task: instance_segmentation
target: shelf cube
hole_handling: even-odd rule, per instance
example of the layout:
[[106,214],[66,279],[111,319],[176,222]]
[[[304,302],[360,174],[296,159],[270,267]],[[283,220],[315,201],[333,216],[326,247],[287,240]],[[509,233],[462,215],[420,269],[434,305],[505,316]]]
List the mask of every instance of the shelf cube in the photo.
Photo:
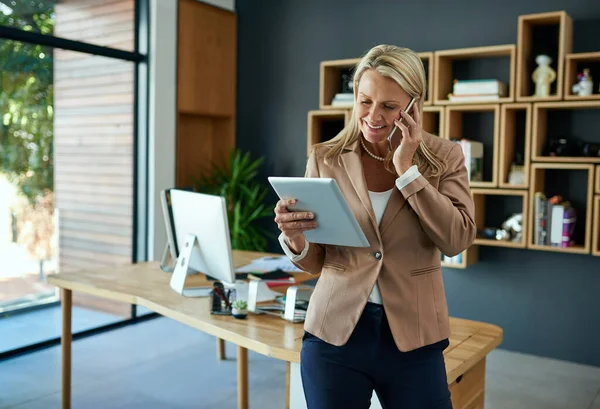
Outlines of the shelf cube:
[[[532,161],[545,162],[599,163],[600,163],[598,152],[600,148],[600,138],[596,137],[600,124],[600,101],[560,101],[535,103],[533,107],[532,156]],[[549,147],[548,142],[554,144],[564,137],[574,146],[574,154],[562,154],[555,157],[544,153]],[[562,146],[561,151],[566,153],[566,147]],[[558,152],[558,148],[550,149]],[[585,150],[583,144],[588,144]],[[581,143],[579,147],[574,144]]]
[[[528,207],[528,192],[524,190],[496,189],[472,189],[473,196],[475,207],[475,215],[478,234],[474,244],[480,245],[500,247],[519,248],[525,248],[526,246],[528,219],[527,215]],[[501,229],[504,222],[513,215],[518,213],[522,214],[522,227],[521,238],[517,241],[495,239],[485,237],[482,233],[486,228]]]
[[[566,54],[566,60],[564,90],[563,94],[565,100],[596,100],[600,99],[600,90],[597,79],[600,78],[600,52],[592,52],[588,53]],[[590,75],[593,79],[592,95],[577,95],[573,90],[573,85],[578,82],[577,75],[582,72],[586,68],[590,70]]]
[[[516,103],[512,104],[502,104],[501,109],[500,132],[499,171],[498,180],[500,188],[528,188],[529,184],[530,150],[532,121],[531,122],[532,108],[531,103]],[[517,155],[520,155],[523,161],[523,166],[514,166]],[[511,179],[511,171],[522,172],[522,180],[515,176]]]
[[[563,95],[564,67],[565,56],[572,52],[573,32],[573,23],[569,15],[564,11],[531,14],[518,16],[518,25],[517,41],[518,47],[516,80],[516,101],[524,102],[560,100]],[[535,85],[531,77],[537,66],[536,57],[541,54],[547,55],[552,59],[551,66],[556,71],[556,80],[551,83],[550,95],[546,97],[535,97]]]
[[[589,254],[591,247],[594,166],[590,164],[566,163],[533,163],[531,173],[531,182],[529,194],[529,218],[530,224],[528,228],[528,248],[532,249],[583,254]],[[544,226],[548,223],[539,220],[543,212],[536,213],[536,192],[542,192],[548,199],[555,195],[561,195],[564,201],[569,201],[576,212],[576,222],[572,237],[575,242],[574,246],[564,247],[541,244],[535,239],[536,235],[543,237]]]
[[315,144],[329,140],[336,136],[343,129],[350,119],[351,114],[351,110],[313,110],[308,112],[308,152],[310,152],[311,147]]
[[[435,51],[434,103],[443,105],[450,104],[462,104],[473,103],[477,104],[494,103],[506,103],[514,101],[514,79],[516,47],[514,44]],[[506,84],[508,95],[504,97],[490,98],[483,100],[468,102],[450,100],[448,95],[452,93],[454,80],[490,79],[495,78]]]
[[498,165],[500,110],[500,104],[488,104],[486,105],[454,105],[446,107],[445,129],[444,137],[448,139],[459,139],[464,138],[483,143],[483,181],[471,180],[470,185],[473,187],[498,187]]

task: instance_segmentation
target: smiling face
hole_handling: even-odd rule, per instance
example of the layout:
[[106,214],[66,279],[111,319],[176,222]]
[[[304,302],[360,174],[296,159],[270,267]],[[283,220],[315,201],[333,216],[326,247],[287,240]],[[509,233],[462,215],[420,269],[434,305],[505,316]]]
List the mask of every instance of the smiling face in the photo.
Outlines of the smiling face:
[[[365,139],[372,144],[386,143],[386,138],[394,127],[394,120],[400,119],[400,110],[406,108],[411,98],[392,78],[385,77],[373,69],[367,69],[360,79],[356,99],[356,117],[359,122],[360,129]],[[397,129],[398,137],[402,134]]]

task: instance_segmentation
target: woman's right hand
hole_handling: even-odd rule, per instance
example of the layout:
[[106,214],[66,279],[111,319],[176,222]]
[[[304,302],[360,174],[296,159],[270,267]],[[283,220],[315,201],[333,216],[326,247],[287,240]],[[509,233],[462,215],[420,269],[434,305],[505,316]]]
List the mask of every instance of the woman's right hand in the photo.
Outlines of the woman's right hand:
[[289,247],[295,253],[299,254],[303,250],[305,241],[304,231],[315,229],[318,225],[314,220],[314,215],[310,212],[290,212],[287,207],[292,206],[297,202],[292,199],[288,200],[279,200],[276,205],[274,211],[276,215],[274,220],[285,237]]

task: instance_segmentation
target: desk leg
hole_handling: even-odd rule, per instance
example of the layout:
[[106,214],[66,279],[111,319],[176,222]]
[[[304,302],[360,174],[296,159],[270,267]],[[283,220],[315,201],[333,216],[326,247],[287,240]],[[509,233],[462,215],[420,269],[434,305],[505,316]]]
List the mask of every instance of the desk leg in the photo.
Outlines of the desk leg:
[[62,347],[62,409],[71,409],[71,352],[72,330],[71,324],[72,320],[72,290],[61,289],[62,321],[62,337],[61,341]]
[[225,358],[225,342],[224,340],[220,338],[216,338],[217,342],[216,344],[217,350],[217,359],[220,360],[224,360]]
[[248,409],[248,352],[246,348],[239,346],[237,348],[237,352],[238,390],[238,409]]
[[291,362],[287,360],[286,365],[286,409],[290,409],[290,391],[291,371]]

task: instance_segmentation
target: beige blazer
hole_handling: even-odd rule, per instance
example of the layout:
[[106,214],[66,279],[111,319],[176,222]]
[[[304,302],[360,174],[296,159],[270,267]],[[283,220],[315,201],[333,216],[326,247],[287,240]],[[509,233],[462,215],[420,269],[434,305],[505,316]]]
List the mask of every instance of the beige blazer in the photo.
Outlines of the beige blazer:
[[367,248],[355,248],[311,243],[305,257],[294,263],[300,268],[311,273],[321,273],[310,301],[304,326],[305,330],[329,343],[340,346],[346,343],[359,319],[375,283],[379,284],[384,306],[392,333],[399,350],[408,351],[450,337],[449,319],[440,263],[440,250],[449,257],[458,254],[470,246],[475,238],[474,207],[462,150],[459,144],[423,132],[423,140],[435,154],[447,161],[448,169],[439,177],[430,177],[428,170],[402,189],[394,189],[378,227],[363,173],[358,141],[341,153],[341,164],[325,165],[323,158],[326,147],[317,148],[309,157],[305,177],[334,177],[371,245]]

